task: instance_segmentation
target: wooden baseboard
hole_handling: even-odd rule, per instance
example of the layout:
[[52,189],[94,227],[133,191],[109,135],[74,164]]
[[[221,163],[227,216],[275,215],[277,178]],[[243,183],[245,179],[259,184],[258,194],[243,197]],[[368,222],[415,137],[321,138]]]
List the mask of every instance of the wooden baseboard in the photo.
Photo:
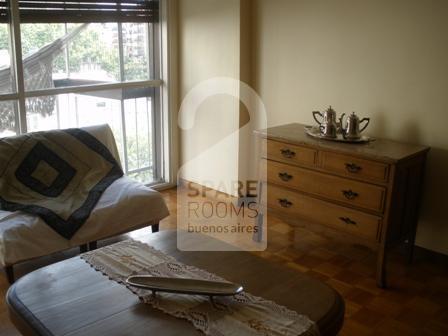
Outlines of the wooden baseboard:
[[427,261],[439,264],[448,267],[448,255],[438,252],[427,249],[419,246],[415,246],[414,251],[414,259],[417,261],[421,260],[423,261]]

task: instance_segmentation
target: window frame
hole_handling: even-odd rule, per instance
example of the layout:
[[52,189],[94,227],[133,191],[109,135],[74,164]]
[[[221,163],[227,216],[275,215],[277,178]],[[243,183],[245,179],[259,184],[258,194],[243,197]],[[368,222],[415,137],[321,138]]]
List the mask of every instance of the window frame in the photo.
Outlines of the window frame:
[[173,120],[170,113],[173,97],[170,92],[172,87],[171,80],[168,80],[170,66],[173,62],[169,56],[168,30],[171,23],[171,18],[168,22],[169,7],[168,0],[160,0],[159,6],[159,13],[160,19],[153,34],[158,44],[158,51],[155,62],[156,66],[154,74],[154,79],[134,81],[127,81],[122,77],[120,82],[61,87],[26,91],[24,83],[23,62],[19,5],[17,1],[10,1],[10,19],[9,26],[12,84],[16,92],[0,94],[0,101],[15,101],[17,108],[15,115],[16,134],[24,134],[28,132],[26,107],[25,103],[28,98],[74,93],[73,94],[129,88],[158,88],[160,93],[156,97],[156,103],[152,105],[155,109],[154,131],[157,132],[153,146],[159,149],[154,152],[157,156],[154,160],[155,164],[154,171],[158,181],[149,184],[154,188],[166,188],[175,184],[175,176],[172,161],[174,156],[172,151],[176,152],[173,143]]

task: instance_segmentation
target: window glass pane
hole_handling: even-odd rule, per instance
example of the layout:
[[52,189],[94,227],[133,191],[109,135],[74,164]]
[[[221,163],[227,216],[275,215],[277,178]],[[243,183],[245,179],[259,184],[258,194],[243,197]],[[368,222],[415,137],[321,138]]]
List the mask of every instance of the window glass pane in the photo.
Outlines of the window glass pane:
[[8,24],[0,23],[0,68],[9,67],[10,65],[11,57],[9,49],[9,33]]
[[39,51],[43,47],[53,42],[57,39],[63,37],[65,34],[65,24],[22,24],[21,27],[22,49],[22,53],[25,58]]
[[13,78],[10,66],[11,60],[10,44],[9,31],[9,24],[1,23],[0,26],[0,94],[5,93],[10,93],[15,92],[15,87],[13,84]]
[[87,85],[90,82],[112,82],[120,80],[119,47],[116,34],[117,28],[117,23],[90,23],[77,35],[69,45],[68,50],[69,78],[81,80],[85,80]]
[[140,89],[124,89],[101,91],[79,94],[63,94],[55,96],[46,96],[34,98],[28,98],[26,102],[28,131],[37,131],[64,128],[83,127],[107,123],[112,128],[119,151],[123,168],[128,175],[144,183],[150,183],[154,181],[153,136],[153,113],[152,104],[155,89],[151,88],[142,88]]
[[26,100],[27,118],[28,131],[38,131],[63,128],[80,127],[107,123],[120,130],[121,118],[120,102],[114,99],[107,98],[113,94],[107,91],[103,96],[96,96],[88,94],[63,94],[55,96],[46,96],[34,98],[29,98]]
[[25,89],[29,91],[56,87],[73,86],[115,82],[120,80],[120,73],[119,50],[117,34],[117,23],[92,23],[88,24],[22,24],[21,29],[25,84]]
[[[153,151],[154,145],[154,126],[153,122],[154,118],[153,103],[154,94],[149,97],[145,97],[129,99],[124,100],[124,111],[126,139],[127,165],[129,174],[139,180],[148,180],[148,175],[155,176],[154,167],[154,155]],[[149,91],[154,91],[154,89],[146,89]]]
[[129,81],[136,80],[146,80],[150,78],[149,63],[150,58],[149,56],[150,50],[149,46],[150,30],[151,25],[144,23],[122,23],[123,49],[123,54],[124,66],[125,80]]
[[[152,34],[152,25],[145,23],[122,23],[120,31],[118,23],[91,23],[89,24],[22,24],[21,29],[25,84],[25,90],[30,91],[55,87],[74,86],[115,82],[120,81],[122,76],[124,81],[147,80],[154,77],[151,69],[153,49],[149,46]],[[121,40],[123,55],[123,75],[121,75],[120,64],[120,44]],[[0,34],[0,46],[8,47],[5,43],[1,44],[3,35],[7,36],[7,28],[5,24],[4,32]],[[9,56],[7,49],[3,50],[5,61]],[[2,55],[0,49],[0,62]],[[3,39],[7,42],[7,38]]]
[[66,28],[65,24],[21,24],[21,36],[25,90],[29,91],[50,88],[54,87],[53,79],[60,77],[65,78],[66,66],[65,50],[62,43],[59,39],[66,35]]
[[14,112],[17,106],[16,101],[0,101],[0,138],[8,136],[16,135],[16,127],[15,116]]

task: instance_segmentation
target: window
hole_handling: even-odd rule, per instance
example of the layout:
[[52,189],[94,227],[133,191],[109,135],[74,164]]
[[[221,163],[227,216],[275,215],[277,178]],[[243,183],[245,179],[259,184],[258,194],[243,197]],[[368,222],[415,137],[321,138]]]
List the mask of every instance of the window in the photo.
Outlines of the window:
[[147,184],[164,182],[163,138],[162,93],[161,68],[161,35],[158,0],[122,0],[73,2],[69,1],[22,0],[12,1],[0,0],[0,137],[34,131],[85,126],[106,123],[112,127],[118,145],[123,168],[126,174]]

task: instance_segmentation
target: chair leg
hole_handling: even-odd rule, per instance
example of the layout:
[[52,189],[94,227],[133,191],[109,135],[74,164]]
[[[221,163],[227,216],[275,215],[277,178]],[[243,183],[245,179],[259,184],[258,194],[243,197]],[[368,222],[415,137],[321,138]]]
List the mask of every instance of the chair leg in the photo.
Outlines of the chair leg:
[[97,249],[97,241],[92,241],[94,242],[90,242],[88,245],[89,252],[90,251],[92,251]]
[[157,224],[153,224],[151,227],[152,234],[153,233],[159,232],[159,223],[155,223]]
[[79,246],[80,252],[80,253],[84,253],[88,251],[88,246],[87,244],[83,244]]
[[8,281],[11,286],[14,282],[15,281],[14,277],[14,273],[13,266],[11,265],[5,267],[5,271],[7,278]]

